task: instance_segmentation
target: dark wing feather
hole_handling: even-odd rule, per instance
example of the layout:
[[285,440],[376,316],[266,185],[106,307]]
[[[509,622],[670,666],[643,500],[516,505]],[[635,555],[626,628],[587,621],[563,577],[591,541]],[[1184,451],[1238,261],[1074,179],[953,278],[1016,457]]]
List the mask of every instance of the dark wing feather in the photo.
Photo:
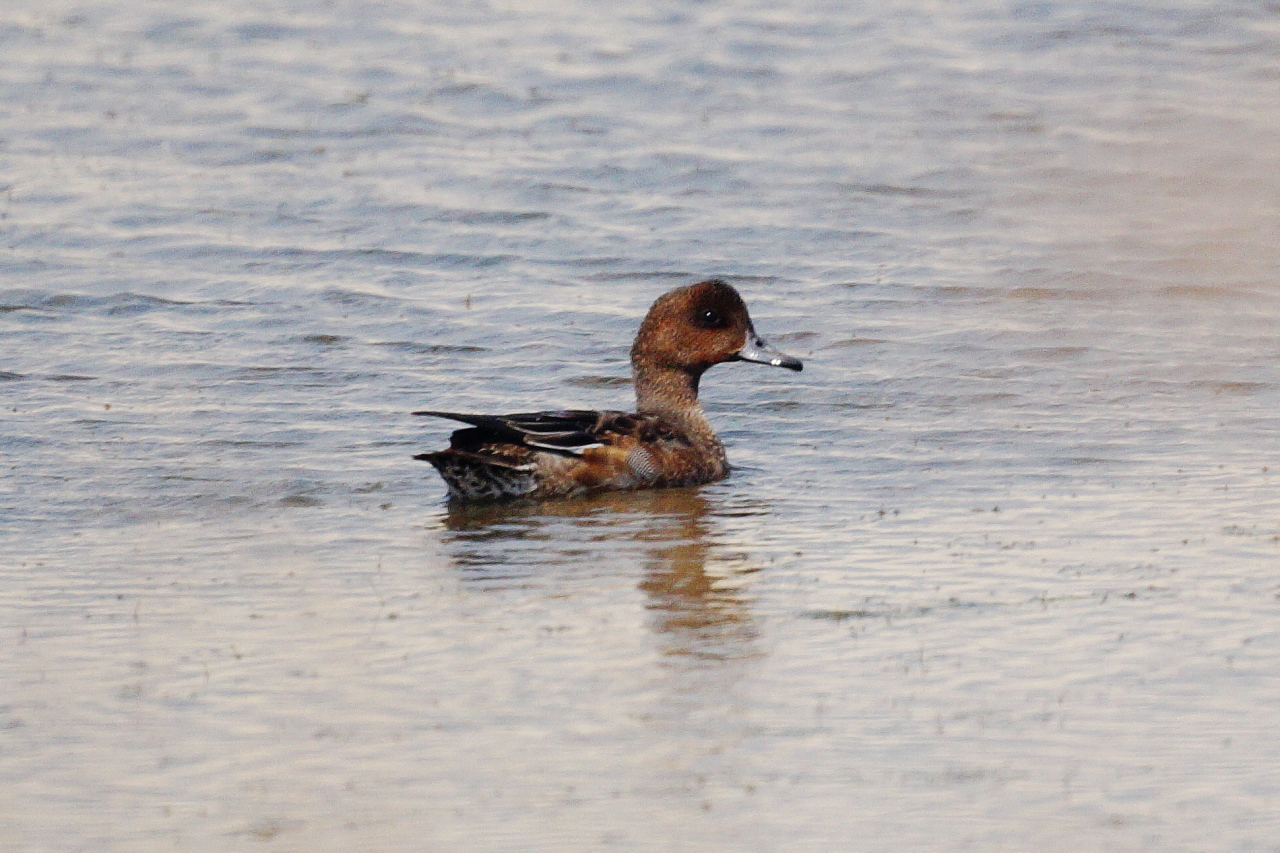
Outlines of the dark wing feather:
[[567,455],[579,455],[588,448],[603,445],[601,433],[626,413],[611,411],[564,410],[500,415],[481,415],[436,411],[417,411],[413,415],[440,417],[469,424],[476,429],[459,431],[454,434],[455,444],[460,440],[470,446],[486,443],[510,443]]

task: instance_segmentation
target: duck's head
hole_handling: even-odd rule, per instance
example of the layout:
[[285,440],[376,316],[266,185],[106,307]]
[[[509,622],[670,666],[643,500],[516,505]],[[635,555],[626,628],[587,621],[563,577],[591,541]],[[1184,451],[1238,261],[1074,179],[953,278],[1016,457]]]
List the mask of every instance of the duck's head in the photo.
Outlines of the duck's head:
[[734,288],[722,280],[712,279],[670,291],[657,299],[642,323],[631,351],[631,359],[635,369],[651,368],[680,370],[696,377],[715,364],[732,361],[747,361],[799,371],[803,369],[802,362],[771,347],[755,333],[745,302]]

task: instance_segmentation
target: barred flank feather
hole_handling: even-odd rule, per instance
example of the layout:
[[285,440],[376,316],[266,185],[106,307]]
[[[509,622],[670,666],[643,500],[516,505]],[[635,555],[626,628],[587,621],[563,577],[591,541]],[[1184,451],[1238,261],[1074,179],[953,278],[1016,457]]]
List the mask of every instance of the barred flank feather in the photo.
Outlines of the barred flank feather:
[[511,464],[506,461],[450,449],[417,455],[415,459],[429,462],[437,469],[446,483],[451,497],[468,501],[502,500],[528,496],[538,488],[533,463]]

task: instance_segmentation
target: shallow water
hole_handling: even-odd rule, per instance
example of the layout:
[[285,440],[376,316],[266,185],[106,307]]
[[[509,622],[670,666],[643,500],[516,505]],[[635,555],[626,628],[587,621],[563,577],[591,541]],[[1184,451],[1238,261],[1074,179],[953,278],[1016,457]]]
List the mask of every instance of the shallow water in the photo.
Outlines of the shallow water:
[[[13,3],[0,12],[0,443],[6,464],[0,483],[0,846],[7,850],[701,850],[1280,850],[1280,575],[1280,471],[1279,11],[1259,4],[436,3]],[[703,396],[739,470],[713,486],[496,510],[450,510],[440,480],[411,454],[442,445],[451,427],[408,416],[417,407],[486,411],[628,405],[627,348],[646,306],[663,290],[711,274],[736,282],[766,338],[807,361],[802,375],[729,364],[707,375]]]

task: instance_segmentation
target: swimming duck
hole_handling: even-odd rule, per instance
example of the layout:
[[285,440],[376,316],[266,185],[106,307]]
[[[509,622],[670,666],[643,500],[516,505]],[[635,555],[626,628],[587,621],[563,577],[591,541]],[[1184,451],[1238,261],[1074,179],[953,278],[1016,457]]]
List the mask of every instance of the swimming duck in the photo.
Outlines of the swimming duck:
[[769,346],[755,332],[743,299],[730,284],[713,278],[671,291],[656,299],[640,327],[630,353],[637,403],[637,412],[568,410],[498,415],[479,415],[438,411],[419,411],[412,414],[457,420],[470,426],[453,432],[449,449],[414,456],[433,465],[445,480],[451,498],[458,501],[489,501],[519,498],[557,498],[602,491],[696,485],[716,481],[729,474],[725,450],[697,399],[700,376],[709,368],[723,362],[746,361],[801,371],[802,362]]

